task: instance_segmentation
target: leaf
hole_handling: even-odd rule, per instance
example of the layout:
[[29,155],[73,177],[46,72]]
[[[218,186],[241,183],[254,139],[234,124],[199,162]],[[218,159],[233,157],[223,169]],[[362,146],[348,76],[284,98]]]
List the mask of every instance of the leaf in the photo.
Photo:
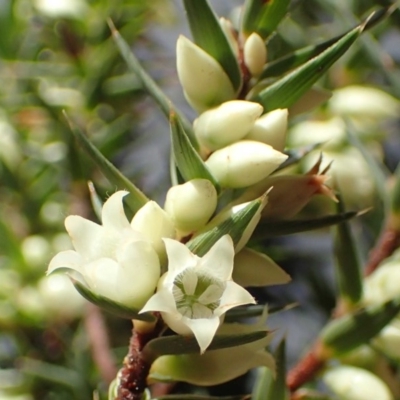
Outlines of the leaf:
[[340,58],[355,41],[362,31],[363,27],[359,26],[351,31],[338,41],[319,55],[287,75],[272,84],[251,98],[250,100],[258,102],[263,105],[265,113],[279,108],[288,108],[298,100],[303,94],[309,90],[312,86],[331,66],[336,60]]
[[[345,303],[345,304],[354,305],[360,301],[362,296],[362,282],[361,265],[356,242],[352,234],[348,221],[344,221],[336,226],[334,245],[334,250],[337,281],[339,286],[340,296]],[[338,196],[339,200],[337,204],[337,209],[339,213],[345,213],[344,205],[341,200],[340,196]]]
[[89,140],[83,131],[80,130],[68,117],[65,112],[64,114],[66,119],[74,136],[85,151],[91,158],[108,180],[119,189],[125,189],[131,194],[125,197],[125,201],[134,213],[136,212],[150,200],[126,177],[107,159],[100,152]]
[[[147,343],[143,350],[143,355],[145,359],[152,362],[157,358],[164,355],[178,355],[195,353],[196,354],[200,354],[200,348],[195,337],[191,336],[172,335],[154,339]],[[219,334],[215,335],[210,345],[207,349],[206,353],[213,350],[228,348],[242,345],[254,342],[263,339],[268,336],[268,331],[262,330],[237,334]]]
[[294,165],[300,161],[308,154],[314,150],[320,148],[324,143],[322,142],[318,142],[320,143],[315,143],[302,147],[294,149],[288,149],[283,152],[289,156],[274,172],[276,172],[275,173],[287,167]]
[[[232,309],[227,312],[225,317],[224,322],[235,322],[245,318],[250,318],[255,317],[262,316],[265,311],[266,306],[261,304],[255,305],[248,305],[236,307]],[[292,303],[282,306],[268,306],[268,314],[270,315],[277,312],[284,311],[291,309],[297,306],[297,303]]]
[[302,232],[328,227],[350,219],[362,214],[362,212],[348,211],[343,213],[326,215],[318,218],[274,221],[261,220],[256,229],[252,239],[259,241],[268,238],[281,235],[285,235]]
[[[258,79],[260,81],[269,77],[279,76],[291,69],[295,68],[316,56],[342,38],[352,30],[349,31],[320,43],[302,48],[290,54],[268,63]],[[366,20],[364,30],[372,28],[391,13],[390,6],[376,11]]]
[[286,384],[286,344],[285,339],[282,339],[279,344],[274,354],[274,356],[276,363],[276,378],[272,381],[268,391],[268,396],[263,398],[266,400],[289,400],[289,393]]
[[246,229],[249,225],[256,214],[265,203],[264,195],[263,197],[254,200],[238,211],[214,227],[209,229],[205,226],[206,231],[195,237],[187,243],[187,247],[195,254],[201,257],[206,254],[216,241],[226,234],[230,234],[235,246],[239,243]]
[[246,37],[247,36],[254,32],[258,33],[264,40],[273,33],[283,18],[287,13],[290,0],[272,0],[268,1],[262,0],[247,0],[244,5],[244,8],[242,20],[242,31]]
[[156,102],[166,117],[169,118],[171,109],[174,109],[175,112],[190,140],[192,144],[197,150],[198,146],[191,124],[183,114],[178,111],[178,110],[166,96],[160,88],[140,64],[138,60],[131,50],[130,46],[126,42],[121,36],[111,21],[108,22],[114,39],[117,45],[121,55],[125,61],[129,69],[135,73],[145,89]]
[[174,112],[171,112],[170,118],[171,138],[173,154],[175,162],[183,178],[187,181],[200,178],[209,180],[219,192],[219,185],[191,143],[182,125]]
[[113,314],[123,318],[129,319],[133,319],[150,322],[153,322],[155,317],[151,313],[147,313],[139,314],[139,310],[130,308],[124,305],[102,296],[94,293],[88,289],[85,285],[70,277],[73,284],[79,293],[86,299],[92,303],[105,310]]
[[178,394],[171,394],[173,395],[168,395],[152,398],[152,400],[248,400],[251,398],[247,395],[227,396],[220,397],[212,396],[193,395],[185,394],[180,395]]
[[400,298],[396,298],[379,305],[368,306],[330,322],[320,333],[320,337],[326,351],[330,354],[338,355],[349,351],[363,344],[367,343],[385,327],[400,311]]
[[187,15],[188,20],[194,41],[197,45],[219,62],[231,81],[236,92],[241,88],[241,74],[238,62],[225,34],[222,29],[217,17],[207,1],[208,0],[183,0],[184,5]]

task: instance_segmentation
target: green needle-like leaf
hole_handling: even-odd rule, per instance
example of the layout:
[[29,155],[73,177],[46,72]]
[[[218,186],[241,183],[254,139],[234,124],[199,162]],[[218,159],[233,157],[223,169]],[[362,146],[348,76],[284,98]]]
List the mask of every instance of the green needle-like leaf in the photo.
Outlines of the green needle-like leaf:
[[140,310],[136,310],[125,306],[110,299],[94,293],[85,286],[79,282],[71,278],[71,280],[78,292],[85,298],[92,303],[109,312],[117,316],[128,319],[135,319],[149,322],[153,322],[154,318],[152,314],[148,313],[139,314]]
[[355,217],[361,213],[354,211],[347,211],[347,212],[336,214],[332,214],[317,218],[310,219],[273,221],[261,220],[256,229],[252,239],[257,240],[261,240],[275,236],[292,234],[302,232],[328,227],[337,224]]
[[276,363],[276,378],[272,381],[268,391],[268,395],[263,399],[270,400],[285,400],[289,399],[289,395],[288,390],[286,384],[286,346],[285,339],[282,339],[277,348],[274,355]]
[[281,21],[287,13],[290,0],[272,0],[268,1],[262,0],[247,0],[244,5],[244,8],[242,22],[242,32],[247,36],[254,32],[258,33],[261,37],[265,39],[273,33]]
[[238,91],[241,86],[241,74],[238,62],[225,34],[222,29],[220,24],[218,18],[206,0],[183,0],[193,38],[195,43],[216,60],[217,60],[229,77],[235,90]]
[[[348,221],[344,221],[337,225],[334,246],[334,251],[336,262],[336,272],[341,298],[347,305],[354,305],[358,303],[362,296],[362,279],[361,268],[357,246],[351,231],[350,226]],[[339,213],[343,213],[345,212],[343,203],[339,200],[337,207]]]
[[90,157],[109,181],[119,189],[126,189],[130,194],[125,197],[125,201],[134,214],[150,200],[126,177],[106,158],[101,153],[89,140],[84,132],[69,120],[68,116],[64,114],[70,126],[72,133],[84,150]]
[[230,235],[235,245],[238,244],[243,235],[243,233],[246,229],[259,209],[264,205],[265,199],[264,197],[254,200],[219,224],[212,228],[198,235],[187,243],[187,246],[195,255],[202,256],[207,253],[210,248],[214,245],[217,240],[226,234]]
[[332,64],[344,54],[362,32],[361,26],[354,29],[334,44],[319,55],[306,63],[281,79],[280,79],[250,99],[250,100],[258,102],[264,107],[265,112],[280,108],[288,108],[298,100],[305,92],[309,90],[316,81],[330,68]]
[[351,314],[346,315],[329,323],[321,332],[321,340],[328,352],[338,355],[349,351],[363,344],[367,343],[385,327],[400,311],[400,299],[398,298],[386,302],[381,305],[368,306]]
[[111,21],[109,21],[110,28],[117,46],[129,69],[134,72],[146,90],[156,102],[166,117],[169,118],[171,108],[174,109],[177,116],[185,130],[192,144],[196,148],[198,148],[198,144],[193,132],[191,124],[183,114],[179,112],[177,108],[171,102],[160,88],[147,72],[143,68],[136,57],[131,50],[131,48],[121,36]]
[[[260,81],[269,77],[278,76],[282,75],[291,69],[295,68],[309,60],[313,57],[315,57],[349,33],[350,31],[317,44],[308,46],[301,49],[297,50],[292,53],[282,57],[267,64],[258,79]],[[366,19],[364,30],[370,29],[385,18],[390,12],[390,8],[383,8],[373,13],[367,20]]]
[[[151,340],[143,349],[143,356],[149,361],[153,361],[157,358],[164,355],[198,354],[200,353],[200,349],[196,339],[194,336],[186,337],[179,335],[172,335]],[[268,334],[268,332],[264,330],[254,332],[228,335],[224,334],[221,334],[214,336],[213,340],[207,350],[208,351],[233,347],[257,341],[265,338]]]
[[218,192],[220,190],[219,185],[200,156],[192,145],[179,119],[175,113],[171,112],[170,118],[171,140],[174,159],[181,175],[187,181],[194,179],[206,179],[212,182]]

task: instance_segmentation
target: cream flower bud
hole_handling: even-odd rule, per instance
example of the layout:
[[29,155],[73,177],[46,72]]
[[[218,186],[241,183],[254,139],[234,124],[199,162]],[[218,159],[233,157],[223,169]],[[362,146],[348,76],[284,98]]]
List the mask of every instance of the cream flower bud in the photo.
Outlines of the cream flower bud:
[[233,276],[234,281],[244,287],[253,286],[262,286],[283,284],[288,283],[291,279],[289,275],[284,271],[270,258],[266,255],[248,248],[244,248],[239,253],[235,255],[234,263]]
[[236,37],[234,28],[230,20],[220,17],[219,20],[220,25],[236,57],[238,57],[239,53],[239,46],[237,41],[237,37]]
[[244,46],[244,62],[251,74],[256,77],[260,75],[267,60],[267,51],[266,46],[262,38],[257,33],[253,32],[246,40]]
[[391,258],[383,264],[364,280],[364,300],[366,304],[381,304],[386,301],[399,297],[400,297],[400,286],[398,282],[400,282],[400,260],[396,258]]
[[400,110],[400,102],[390,95],[377,88],[358,86],[354,85],[335,90],[328,104],[329,109],[336,114],[366,117],[397,117]]
[[200,115],[196,120],[194,124],[194,131],[200,143],[207,148],[211,150],[216,150],[226,146],[244,138],[249,132],[255,123],[258,117],[262,114],[263,108],[259,103],[241,100],[233,100],[224,103],[217,107],[207,111]]
[[169,214],[178,230],[184,235],[197,230],[206,224],[216,209],[217,203],[217,193],[215,188],[210,181],[203,179],[194,179],[184,184],[171,187],[167,193],[165,205],[165,211]]
[[288,156],[278,151],[274,150],[271,146],[259,142],[247,141],[240,141],[222,149],[216,151],[210,156],[206,162],[207,166],[223,187],[238,188],[249,186],[258,182],[270,175],[278,166],[286,160]]
[[264,115],[257,119],[245,138],[247,140],[252,140],[262,142],[271,146],[276,150],[283,151],[286,143],[286,137],[288,113],[288,109],[276,109]]
[[134,230],[141,233],[152,245],[152,246],[156,251],[159,256],[161,264],[164,265],[166,261],[165,245],[161,238],[175,238],[176,234],[174,224],[170,216],[154,201],[149,201],[137,212],[131,222],[131,225]]
[[229,78],[219,63],[211,56],[184,36],[179,36],[177,43],[177,70],[179,79],[184,91],[185,96],[190,105],[200,113],[235,97],[235,92]]
[[400,360],[400,320],[398,316],[382,329],[378,336],[373,339],[373,346],[391,358],[391,359]]
[[394,398],[386,384],[380,379],[380,378],[368,371],[357,367],[341,365],[330,369],[323,374],[322,378],[325,383],[334,393],[339,398],[349,400],[393,400]]

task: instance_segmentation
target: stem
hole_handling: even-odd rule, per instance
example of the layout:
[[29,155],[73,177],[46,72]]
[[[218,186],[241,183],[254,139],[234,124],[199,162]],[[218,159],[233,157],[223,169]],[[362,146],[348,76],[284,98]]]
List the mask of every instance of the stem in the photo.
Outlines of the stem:
[[313,347],[300,361],[293,369],[289,371],[286,382],[289,389],[292,392],[296,391],[302,385],[312,379],[315,375],[325,364],[326,360],[322,353],[320,344],[317,342]]
[[372,250],[369,257],[365,270],[365,276],[370,275],[378,266],[383,260],[392,255],[395,250],[399,247],[400,243],[400,231],[396,228],[392,227],[390,223],[388,225],[382,233],[380,238],[376,246]]
[[115,364],[115,360],[111,352],[110,347],[109,339],[103,317],[99,308],[92,303],[88,303],[84,321],[86,330],[91,346],[93,358],[98,368],[103,380],[108,384],[115,378],[117,371]]
[[119,385],[118,388],[118,397],[114,400],[141,400],[145,389],[147,388],[147,378],[151,365],[142,356],[142,351],[144,347],[149,341],[158,336],[162,327],[160,320],[151,332],[139,332],[133,328],[128,353],[124,359],[123,366],[120,370],[117,377]]

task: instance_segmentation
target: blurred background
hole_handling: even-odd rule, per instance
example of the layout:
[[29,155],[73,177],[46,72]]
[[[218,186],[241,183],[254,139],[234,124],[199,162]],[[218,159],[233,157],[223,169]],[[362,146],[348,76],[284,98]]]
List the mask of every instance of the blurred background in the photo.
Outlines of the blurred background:
[[[103,199],[115,190],[74,142],[62,110],[86,131],[92,142],[150,197],[162,204],[169,185],[169,128],[167,122],[122,60],[111,37],[107,22],[110,18],[145,67],[176,104],[191,118],[196,117],[184,100],[175,72],[175,41],[180,33],[190,35],[179,0],[145,2],[138,0],[0,0],[0,400],[75,399],[107,398],[107,383],[114,370],[99,359],[95,344],[105,325],[110,337],[111,356],[118,366],[125,354],[130,332],[130,323],[107,314],[101,314],[78,295],[67,278],[57,275],[45,278],[47,264],[54,254],[71,246],[63,225],[66,216],[73,213],[94,219],[87,183],[92,180]],[[396,167],[400,157],[399,122],[400,72],[400,12],[396,10],[388,19],[364,34],[319,84],[336,94],[315,111],[297,115],[290,119],[289,145],[294,147],[325,140],[327,157],[337,158],[334,174],[350,210],[374,207],[374,211],[355,223],[354,228],[366,256],[382,228],[386,178]],[[252,291],[259,302],[279,306],[296,302],[301,305],[293,309],[271,315],[269,324],[279,338],[286,334],[289,365],[293,364],[322,327],[335,304],[336,290],[332,265],[332,242],[329,230],[272,239],[265,243],[267,253],[292,275],[294,281],[287,286]],[[329,39],[355,26],[373,10],[390,2],[367,0],[293,0],[290,13],[268,44],[269,59],[274,60],[294,50]],[[251,375],[210,390],[214,394],[238,394],[250,391]],[[218,14],[236,21],[241,1],[211,1]],[[351,117],[357,138],[370,157],[350,147],[345,126],[342,121]],[[375,89],[364,96],[366,104],[334,90],[357,86]],[[332,205],[317,196],[302,213],[308,215],[332,209]],[[311,163],[305,161],[298,169],[307,170]],[[350,105],[363,103],[362,111]]]

